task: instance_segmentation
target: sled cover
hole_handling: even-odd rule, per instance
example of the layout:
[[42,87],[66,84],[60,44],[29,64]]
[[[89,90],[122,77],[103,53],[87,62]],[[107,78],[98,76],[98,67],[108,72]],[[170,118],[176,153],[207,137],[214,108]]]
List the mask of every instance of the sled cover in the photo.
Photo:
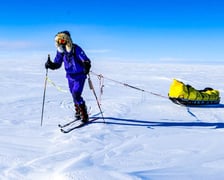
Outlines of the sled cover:
[[189,85],[186,85],[182,82],[175,79],[172,81],[168,95],[170,99],[171,100],[175,103],[179,104],[188,105],[200,105],[213,104],[217,104],[220,102],[219,91],[211,88],[206,88],[202,90],[198,90],[193,87]]

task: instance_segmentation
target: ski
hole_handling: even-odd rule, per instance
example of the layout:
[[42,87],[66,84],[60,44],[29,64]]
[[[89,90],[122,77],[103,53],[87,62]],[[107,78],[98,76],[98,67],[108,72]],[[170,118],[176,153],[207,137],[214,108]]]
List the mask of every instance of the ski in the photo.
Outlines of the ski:
[[[84,123],[80,121],[80,124],[79,124],[75,126],[70,125],[73,127],[68,127],[69,125],[62,127],[60,128],[62,129],[60,129],[62,133],[68,133],[76,129],[80,128],[89,124],[98,119],[99,119],[99,117],[95,117],[93,118],[86,123]],[[76,119],[75,121],[71,121],[73,122],[69,124],[73,124],[76,120],[77,121]],[[64,128],[67,127],[69,128]]]
[[[65,127],[70,125],[76,122],[77,121],[82,120],[80,119],[75,119],[67,123],[63,124],[58,124],[58,127],[61,128],[65,128]],[[90,106],[88,114],[90,116],[91,115],[91,111],[92,109]]]
[[60,128],[64,128],[74,123],[79,120],[81,119],[76,119],[74,120],[69,122],[65,124],[58,124],[59,129]]
[[74,130],[82,127],[88,124],[89,123],[82,123],[82,121],[79,125],[66,129],[60,128],[62,129],[60,129],[62,133],[68,133]]

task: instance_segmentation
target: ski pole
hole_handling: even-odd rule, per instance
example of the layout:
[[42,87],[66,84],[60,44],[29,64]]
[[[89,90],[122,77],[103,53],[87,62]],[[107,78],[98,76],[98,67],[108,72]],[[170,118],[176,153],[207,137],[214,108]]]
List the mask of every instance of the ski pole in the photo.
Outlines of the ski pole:
[[88,81],[90,89],[92,90],[94,95],[99,109],[103,120],[105,123],[105,121],[101,107],[97,96],[95,90],[93,86],[93,84],[90,77],[90,74],[88,74]]
[[[46,90],[48,75],[48,69],[46,69],[46,72],[44,86],[43,100],[42,107],[41,121],[41,127],[43,123],[44,106],[45,104],[45,98]],[[50,55],[48,55],[48,59],[50,59]]]

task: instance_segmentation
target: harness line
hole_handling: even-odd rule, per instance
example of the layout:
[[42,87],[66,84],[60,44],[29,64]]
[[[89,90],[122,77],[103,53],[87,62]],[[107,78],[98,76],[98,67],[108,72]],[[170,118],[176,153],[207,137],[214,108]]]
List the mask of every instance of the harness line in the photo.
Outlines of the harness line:
[[[92,71],[91,72],[92,74],[98,77],[99,80],[102,80],[103,78],[114,82],[118,84],[120,84],[133,89],[147,93],[151,94],[152,95],[158,96],[159,97],[168,99],[168,97],[166,96],[164,96],[160,94],[148,91],[149,90],[142,89],[138,87],[136,87],[132,85],[118,81],[104,76],[102,74],[98,74]],[[101,86],[100,88],[101,90],[101,94],[102,92],[102,88],[105,86],[101,83],[100,82]]]

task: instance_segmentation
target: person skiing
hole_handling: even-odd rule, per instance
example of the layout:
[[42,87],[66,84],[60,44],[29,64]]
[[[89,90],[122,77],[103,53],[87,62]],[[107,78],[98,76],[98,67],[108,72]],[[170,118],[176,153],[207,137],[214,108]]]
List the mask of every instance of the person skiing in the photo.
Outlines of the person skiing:
[[75,115],[76,119],[80,120],[84,123],[87,123],[89,119],[85,102],[82,96],[82,93],[87,75],[89,73],[91,66],[91,62],[89,58],[88,58],[82,48],[76,44],[73,43],[71,36],[69,31],[64,31],[57,33],[55,37],[55,43],[57,50],[57,52],[53,63],[49,58],[45,64],[45,68],[48,69],[48,68],[52,70],[59,69],[61,66],[63,62],[66,73],[66,77],[68,81],[68,84],[71,95],[72,95],[75,108]]

